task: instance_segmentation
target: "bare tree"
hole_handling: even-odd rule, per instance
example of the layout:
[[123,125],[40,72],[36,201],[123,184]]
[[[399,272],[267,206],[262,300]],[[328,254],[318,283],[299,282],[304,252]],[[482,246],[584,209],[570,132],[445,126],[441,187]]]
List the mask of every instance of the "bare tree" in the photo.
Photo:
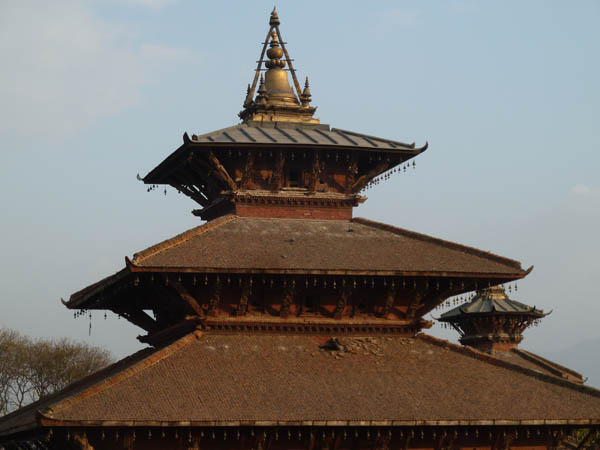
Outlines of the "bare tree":
[[0,416],[59,390],[79,379],[94,372],[111,363],[113,359],[109,352],[103,349],[79,342],[64,338],[60,339],[32,339],[13,330],[0,328]]

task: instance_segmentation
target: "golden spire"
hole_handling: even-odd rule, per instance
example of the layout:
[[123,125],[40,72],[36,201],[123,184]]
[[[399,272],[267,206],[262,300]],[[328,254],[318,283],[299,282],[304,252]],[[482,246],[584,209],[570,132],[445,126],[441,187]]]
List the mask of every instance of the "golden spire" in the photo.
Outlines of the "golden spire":
[[280,24],[280,22],[276,9],[275,5],[270,16],[269,25],[274,26],[279,26]]
[[[244,109],[239,115],[245,122],[254,121],[319,123],[319,120],[312,117],[317,108],[310,106],[311,97],[307,79],[303,92],[298,82],[293,65],[285,46],[279,29],[280,21],[275,7],[270,16],[269,23],[270,27],[265,40],[252,85],[248,91],[244,103]],[[287,65],[291,74],[295,91],[290,84],[286,69]],[[259,79],[260,73],[260,83],[256,98],[252,99]],[[264,80],[261,73],[263,62],[267,70],[264,75]],[[264,61],[265,53],[269,59]]]
[[270,103],[274,105],[279,104],[289,104],[298,105],[299,102],[289,83],[287,72],[283,70],[286,65],[286,61],[281,58],[285,55],[279,44],[277,33],[274,30],[271,34],[270,47],[266,54],[270,59],[264,63],[268,69],[265,74],[265,86]]

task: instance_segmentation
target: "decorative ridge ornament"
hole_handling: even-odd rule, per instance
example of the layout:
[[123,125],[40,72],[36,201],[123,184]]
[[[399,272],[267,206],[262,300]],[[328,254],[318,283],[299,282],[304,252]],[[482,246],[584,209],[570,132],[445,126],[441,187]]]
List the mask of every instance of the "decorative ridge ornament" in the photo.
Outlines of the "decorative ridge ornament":
[[[243,122],[292,122],[314,124],[320,123],[319,119],[312,118],[317,108],[310,106],[311,95],[307,77],[304,90],[300,87],[292,61],[286,48],[279,29],[280,22],[277,12],[273,9],[269,22],[270,27],[263,46],[252,84],[248,88],[243,110],[238,114]],[[294,87],[289,83],[286,65],[291,73]],[[257,96],[253,99],[259,78],[260,80]],[[262,76],[263,64],[266,68],[266,73]],[[265,52],[268,59],[265,62]]]

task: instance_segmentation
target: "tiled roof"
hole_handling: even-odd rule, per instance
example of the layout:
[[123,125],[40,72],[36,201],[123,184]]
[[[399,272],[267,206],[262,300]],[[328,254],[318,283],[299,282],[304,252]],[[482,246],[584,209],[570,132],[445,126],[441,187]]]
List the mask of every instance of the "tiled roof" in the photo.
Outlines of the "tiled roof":
[[249,124],[244,123],[201,135],[192,135],[191,142],[196,143],[216,144],[273,145],[347,147],[367,150],[390,151],[412,151],[419,153],[427,148],[427,144],[421,148],[415,148],[415,143],[409,144],[330,127],[326,125],[309,125],[297,123]]
[[489,274],[520,277],[525,274],[519,262],[468,247],[364,219],[340,220],[315,220],[256,218],[227,216],[193,229],[134,255],[132,265],[141,268],[193,268],[199,270],[279,272],[396,274],[406,273]]
[[494,351],[494,357],[505,361],[514,364],[542,373],[578,383],[585,382],[581,374],[542,357],[522,349],[513,348],[508,351]]
[[14,432],[18,427],[31,428],[37,426],[35,415],[39,410],[42,422],[49,426],[70,422],[91,425],[126,423],[130,426],[173,425],[328,425],[411,425],[460,424],[516,424],[565,423],[600,424],[600,391],[514,365],[485,354],[426,336],[410,339],[390,337],[382,338],[341,338],[333,345],[323,345],[326,338],[284,335],[212,335],[195,332],[160,350],[143,352],[44,401],[0,419],[0,435]]

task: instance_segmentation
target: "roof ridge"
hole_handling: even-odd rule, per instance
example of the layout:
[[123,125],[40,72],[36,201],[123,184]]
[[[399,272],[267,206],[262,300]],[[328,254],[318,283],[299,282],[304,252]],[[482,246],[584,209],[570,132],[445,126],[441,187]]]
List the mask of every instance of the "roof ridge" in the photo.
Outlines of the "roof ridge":
[[335,132],[339,132],[350,135],[379,141],[388,143],[392,143],[401,146],[405,147],[405,149],[410,150],[420,150],[415,148],[415,144],[409,144],[404,142],[396,141],[391,139],[383,138],[371,135],[356,132],[339,128],[331,128],[331,131]]
[[587,386],[553,376],[541,373],[531,369],[493,357],[493,356],[468,346],[464,346],[452,343],[452,342],[422,333],[415,337],[429,342],[432,344],[455,352],[496,366],[501,367],[557,385],[577,391],[596,397],[600,398],[600,390]]
[[[95,395],[111,387],[115,384],[127,379],[143,370],[156,364],[186,346],[195,339],[199,338],[202,334],[200,330],[195,330],[166,346],[156,350],[143,358],[135,362],[129,367],[106,378],[102,378],[76,394],[60,401],[53,405],[55,407],[48,407],[46,412],[41,414],[51,419],[53,415],[62,411],[85,399]],[[127,360],[130,356],[114,364],[116,365]]]
[[354,222],[400,235],[403,235],[424,241],[442,245],[443,246],[455,250],[493,260],[514,268],[526,274],[533,270],[533,265],[530,269],[524,270],[519,261],[504,257],[491,252],[485,251],[472,247],[420,233],[360,217],[351,218]]
[[228,131],[236,129],[243,128],[245,124],[242,123],[240,124],[233,125],[216,130],[206,133],[199,135],[192,134],[194,135],[191,135],[196,137],[191,139],[193,140],[198,140],[196,139],[206,138],[209,136],[213,136],[221,133],[225,133]]
[[559,371],[563,371],[576,377],[580,377],[583,381],[584,376],[580,373],[559,364],[534,353],[525,350],[523,349],[515,348],[511,350],[522,356],[524,356],[528,359],[533,360],[532,362],[546,366],[547,366],[552,370]]
[[232,214],[228,214],[199,226],[195,227],[143,250],[134,254],[131,263],[134,265],[154,255],[188,240],[200,234],[208,232],[221,225],[237,218],[237,216]]
[[68,307],[73,303],[71,302],[76,302],[79,298],[84,297],[95,294],[99,290],[103,289],[108,282],[112,282],[116,279],[123,277],[130,273],[126,266],[113,274],[105,277],[89,286],[83,288],[70,295],[69,300],[66,302],[63,301],[63,304]]
[[[103,375],[117,369],[119,366],[126,365],[126,363],[139,357],[145,357],[143,354],[150,353],[151,348],[148,347],[131,354],[120,360],[82,378],[77,380],[64,388],[59,390],[32,403],[26,405],[4,416],[0,417],[0,429],[2,422],[8,422],[12,418],[22,415],[45,404],[47,408],[52,401],[63,394],[68,391],[75,390],[90,381],[90,379],[100,377],[101,380],[105,379],[101,376]],[[5,430],[0,430],[0,436],[8,434],[12,428]],[[59,404],[60,400],[56,403]]]

